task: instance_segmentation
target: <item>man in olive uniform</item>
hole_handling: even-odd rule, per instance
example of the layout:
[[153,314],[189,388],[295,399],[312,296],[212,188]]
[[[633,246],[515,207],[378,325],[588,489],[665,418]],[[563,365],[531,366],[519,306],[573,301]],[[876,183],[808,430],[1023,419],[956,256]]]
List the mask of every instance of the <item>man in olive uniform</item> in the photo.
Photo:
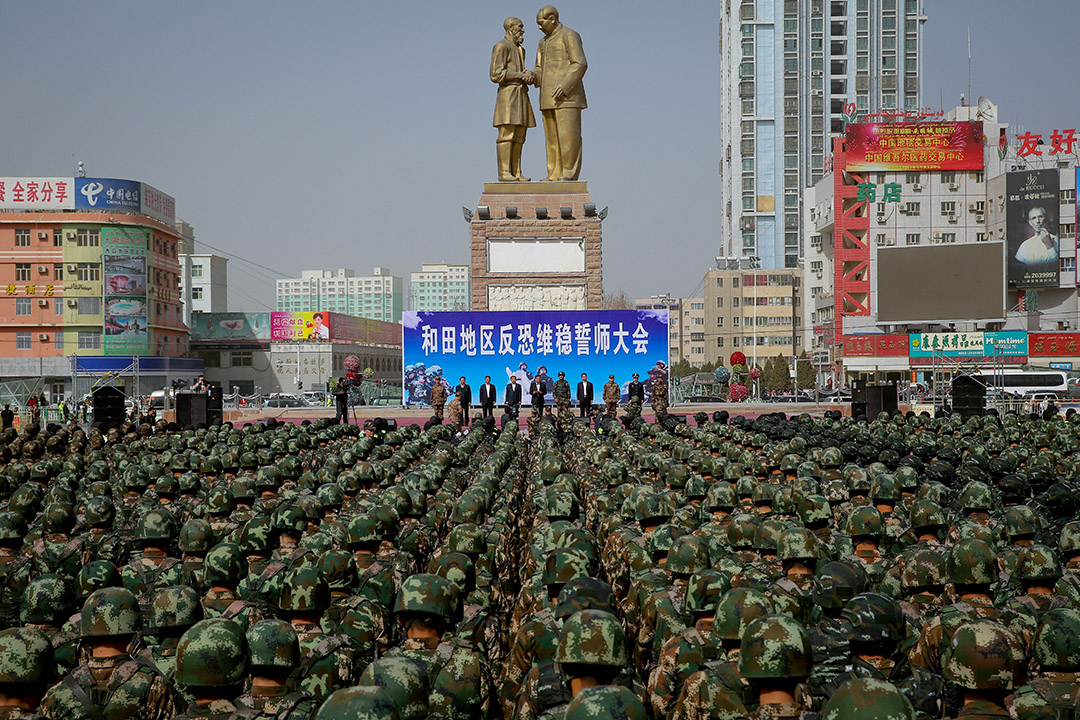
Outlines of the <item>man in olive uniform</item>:
[[456,431],[460,432],[464,423],[465,411],[463,405],[462,393],[459,389],[451,400],[447,408],[448,417],[449,423]]
[[491,81],[499,85],[494,113],[493,126],[498,129],[497,146],[498,177],[501,182],[516,181],[528,182],[529,178],[523,176],[520,165],[522,148],[528,128],[535,127],[535,121],[528,93],[528,85],[536,80],[534,72],[525,69],[525,54],[521,46],[524,36],[523,21],[515,17],[507,17],[503,24],[506,34],[493,48],[489,73]]
[[430,399],[433,410],[434,417],[438,419],[441,423],[443,419],[444,408],[447,398],[447,389],[444,383],[439,379],[432,387],[430,393]]
[[617,409],[621,394],[619,385],[615,380],[615,375],[611,374],[608,381],[603,388],[603,397],[606,407],[606,414],[614,418],[617,416]]
[[565,378],[565,373],[560,371],[556,382],[553,389],[553,396],[556,402],[557,416],[560,427],[564,429],[568,428],[573,421],[573,417],[570,409],[571,395],[571,389],[569,383]]
[[658,376],[650,388],[651,399],[651,403],[657,422],[661,421],[667,416],[668,404],[668,388],[666,376]]

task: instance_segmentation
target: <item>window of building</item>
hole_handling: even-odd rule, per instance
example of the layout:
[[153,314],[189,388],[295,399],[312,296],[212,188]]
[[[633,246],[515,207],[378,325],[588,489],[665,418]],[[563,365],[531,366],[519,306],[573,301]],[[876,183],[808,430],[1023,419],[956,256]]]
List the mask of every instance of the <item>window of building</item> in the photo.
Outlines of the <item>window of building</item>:
[[942,233],[942,243],[950,244],[956,242],[956,233]]
[[63,281],[64,277],[64,269],[62,263],[56,263],[53,267],[53,277],[54,281]]
[[739,337],[733,337],[732,340],[732,347],[736,348],[739,347]]
[[77,267],[77,280],[85,282],[96,281],[100,281],[101,277],[101,269],[99,264],[91,263],[79,263]]
[[27,229],[15,229],[15,245],[18,247],[26,247],[31,245],[31,230]]
[[82,350],[91,349],[101,349],[101,331],[78,331],[78,349]]
[[29,281],[31,278],[31,264],[27,263],[15,263],[16,276],[15,277],[16,281]]
[[941,216],[951,216],[955,215],[956,209],[956,205],[955,201],[942,201],[941,204]]
[[723,328],[724,326],[724,318],[722,317],[718,317],[717,320],[717,328]]
[[906,245],[916,245],[920,244],[920,233],[908,233],[906,236]]
[[976,242],[985,242],[987,239],[987,232],[976,232]]
[[739,278],[737,277],[733,277],[732,280],[732,288],[738,288],[739,286]]
[[1067,205],[1075,204],[1076,200],[1076,189],[1062,189],[1060,192],[1060,204]]
[[919,216],[921,213],[921,203],[917,202],[907,202],[904,209],[906,214],[912,216]]
[[1064,239],[1071,239],[1075,237],[1075,224],[1071,223],[1059,225],[1059,238]]
[[252,364],[252,352],[231,352],[231,365],[234,367],[250,367]]
[[191,275],[194,278],[199,278],[203,277],[203,266],[200,264],[192,264]]
[[102,299],[99,297],[78,297],[78,315],[100,315],[102,311]]
[[1071,274],[1075,273],[1076,265],[1076,257],[1062,257],[1060,260],[1060,272]]
[[100,246],[100,231],[97,229],[90,229],[82,228],[77,230],[76,235],[76,243],[78,247],[95,247]]
[[16,331],[16,350],[28,350],[32,349],[32,333],[28,331]]
[[736,308],[740,307],[740,299],[739,297],[735,297],[733,298],[732,299],[732,308]]
[[741,319],[740,316],[736,316],[734,317],[733,318],[733,327],[740,327],[740,323]]
[[53,229],[53,247],[62,247],[63,241],[63,233],[62,229]]
[[915,172],[908,172],[906,175],[906,182],[909,184],[921,184],[921,173]]
[[54,315],[58,316],[62,316],[64,314],[63,305],[64,305],[63,298],[59,297],[55,297],[53,303],[54,311]]
[[191,296],[193,300],[199,300],[203,299],[203,293],[204,289],[200,287],[196,287],[191,289]]
[[724,338],[722,337],[718,337],[716,342],[716,346],[719,348],[723,348],[724,346]]
[[691,303],[691,310],[704,310],[704,303]]
[[722,297],[718,297],[716,303],[717,308],[723,308],[724,306],[724,302]]
[[57,330],[54,334],[54,349],[61,350],[65,349],[64,335],[63,331]]
[[15,314],[18,316],[26,316],[31,314],[32,303],[32,299],[28,297],[23,298],[16,298],[16,310]]
[[956,172],[952,171],[946,171],[941,173],[941,182],[944,184],[955,184],[957,180]]

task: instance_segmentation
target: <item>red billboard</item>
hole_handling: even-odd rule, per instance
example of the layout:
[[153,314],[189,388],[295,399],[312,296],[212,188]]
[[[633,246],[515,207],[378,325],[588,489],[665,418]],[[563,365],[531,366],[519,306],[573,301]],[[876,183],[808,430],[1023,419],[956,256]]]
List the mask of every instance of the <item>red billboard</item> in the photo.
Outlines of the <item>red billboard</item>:
[[1061,333],[1032,333],[1028,335],[1029,356],[1055,357],[1060,356],[1075,356],[1080,355],[1080,333],[1069,332]]
[[983,126],[981,121],[969,122],[873,123],[853,123],[846,126],[846,169],[850,171],[957,171],[982,170],[984,166],[983,147]]
[[844,336],[844,357],[908,357],[908,334],[868,334],[866,335],[850,335]]

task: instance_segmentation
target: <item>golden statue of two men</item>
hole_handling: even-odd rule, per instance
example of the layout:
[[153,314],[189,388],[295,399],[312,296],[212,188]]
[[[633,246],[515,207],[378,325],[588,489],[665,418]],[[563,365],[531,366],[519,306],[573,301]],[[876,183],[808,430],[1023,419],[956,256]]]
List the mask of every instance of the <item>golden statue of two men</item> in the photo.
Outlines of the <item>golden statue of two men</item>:
[[579,34],[560,23],[557,9],[549,4],[538,11],[537,23],[544,36],[540,39],[534,69],[527,70],[523,48],[524,24],[519,18],[509,17],[504,22],[505,36],[493,47],[489,79],[499,85],[493,123],[498,130],[497,143],[498,177],[500,181],[529,181],[522,175],[520,160],[527,129],[536,125],[528,93],[529,84],[539,87],[539,99],[544,128],[548,171],[546,181],[577,181],[581,170],[581,111],[587,107],[582,80],[588,67]]

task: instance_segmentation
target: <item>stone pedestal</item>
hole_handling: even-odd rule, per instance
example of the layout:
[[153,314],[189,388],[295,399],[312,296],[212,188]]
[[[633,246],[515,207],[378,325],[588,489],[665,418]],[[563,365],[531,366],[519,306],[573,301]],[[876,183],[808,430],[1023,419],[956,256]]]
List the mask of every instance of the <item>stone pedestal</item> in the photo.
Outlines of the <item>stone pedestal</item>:
[[597,215],[585,182],[515,182],[511,183],[486,183],[471,223],[471,271],[472,311],[516,310],[600,309],[602,301],[602,248],[601,220]]

